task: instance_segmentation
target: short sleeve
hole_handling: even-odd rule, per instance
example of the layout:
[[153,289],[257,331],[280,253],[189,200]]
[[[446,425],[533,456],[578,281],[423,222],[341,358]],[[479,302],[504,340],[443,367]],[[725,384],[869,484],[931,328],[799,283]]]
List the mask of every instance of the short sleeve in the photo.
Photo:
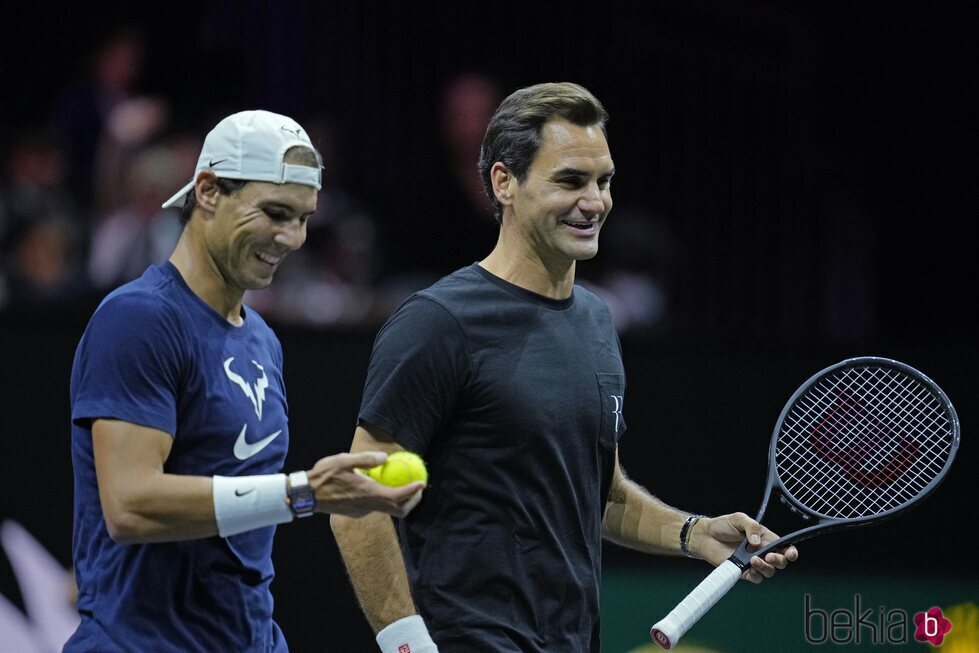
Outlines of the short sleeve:
[[458,322],[443,306],[428,298],[416,296],[407,301],[384,325],[377,336],[372,353],[359,416],[359,420],[376,426],[388,433],[405,448],[421,453],[425,452],[434,434],[438,432],[452,413],[457,399],[464,388],[471,369],[471,361],[465,336]]
[[181,326],[167,306],[151,295],[134,293],[114,297],[102,305],[92,317],[76,353],[72,382],[72,421],[81,426],[89,427],[92,420],[100,417],[117,419],[165,431],[173,435],[176,431],[176,410],[182,357],[179,345]]

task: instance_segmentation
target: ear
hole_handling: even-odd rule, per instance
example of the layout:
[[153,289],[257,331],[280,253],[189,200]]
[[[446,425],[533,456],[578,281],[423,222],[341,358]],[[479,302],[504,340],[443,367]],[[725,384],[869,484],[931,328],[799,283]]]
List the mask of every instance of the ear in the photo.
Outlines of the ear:
[[493,191],[498,202],[504,207],[512,204],[512,194],[514,187],[518,182],[516,178],[502,162],[495,162],[490,170],[490,175]]
[[219,194],[219,189],[217,185],[217,177],[212,172],[206,171],[201,171],[195,182],[195,193],[197,206],[208,213],[213,213],[216,208],[217,198]]

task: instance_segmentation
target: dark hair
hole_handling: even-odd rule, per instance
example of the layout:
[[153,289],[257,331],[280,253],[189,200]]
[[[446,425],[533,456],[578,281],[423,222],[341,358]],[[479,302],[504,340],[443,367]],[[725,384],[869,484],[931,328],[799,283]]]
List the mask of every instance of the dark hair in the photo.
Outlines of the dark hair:
[[[291,164],[318,168],[322,167],[322,158],[318,151],[304,146],[293,146],[286,151],[283,157],[284,162]],[[224,195],[233,195],[241,190],[250,180],[223,178],[219,177],[215,182],[220,193]],[[185,224],[189,221],[196,206],[196,190],[193,186],[186,195],[180,213],[181,224]]]
[[600,101],[585,88],[577,84],[565,82],[540,84],[517,90],[502,102],[489,122],[481,148],[478,166],[486,194],[493,208],[497,223],[502,221],[502,207],[494,195],[490,170],[494,163],[502,162],[521,184],[525,180],[542,142],[541,132],[545,123],[554,118],[560,118],[579,126],[599,125],[606,135],[607,113]]

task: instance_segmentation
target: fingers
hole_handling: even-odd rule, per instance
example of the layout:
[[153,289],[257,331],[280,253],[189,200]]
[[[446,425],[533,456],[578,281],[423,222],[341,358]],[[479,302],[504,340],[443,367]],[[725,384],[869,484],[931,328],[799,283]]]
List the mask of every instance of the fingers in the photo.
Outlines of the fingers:
[[404,517],[414,509],[421,500],[426,486],[425,482],[417,481],[401,486],[387,486],[376,482],[366,476],[362,476],[362,487],[363,497],[362,502],[363,514],[373,511],[386,513],[399,518]]
[[[421,501],[425,487],[423,483],[417,482],[398,488],[390,488],[368,480],[380,489],[376,495],[369,496],[362,502],[353,505],[347,504],[336,507],[333,512],[355,517],[360,517],[373,512],[381,512],[400,518],[407,516]],[[392,495],[391,490],[399,491]]]
[[421,500],[423,493],[424,485],[420,483],[414,483],[410,485],[416,485],[419,487],[403,501],[395,510],[389,514],[400,518],[405,516],[415,508]]
[[793,545],[779,552],[770,552],[764,555],[764,559],[758,556],[753,556],[750,561],[750,567],[742,575],[743,579],[756,584],[761,583],[764,579],[771,578],[775,575],[776,571],[785,569],[789,563],[798,559],[798,551]]
[[371,484],[366,491],[369,494],[375,496],[389,503],[393,506],[401,506],[412,500],[417,496],[420,497],[426,486],[425,482],[419,481],[414,482],[401,486],[393,487],[387,486],[377,483],[371,479],[366,478]]
[[401,486],[389,486],[381,484],[355,470],[377,466],[387,460],[387,454],[378,450],[355,453],[342,453],[320,458],[309,473],[311,485],[316,489],[317,512],[340,514],[357,517],[373,512],[382,512],[398,517],[404,517],[420,502],[426,483],[418,481]]
[[786,564],[784,560],[780,561],[776,559],[776,554],[770,553],[766,555],[764,561],[761,557],[753,556],[750,562],[750,568],[746,570],[742,576],[745,579],[756,584],[767,578],[772,578],[777,569],[784,569]]
[[788,562],[793,562],[797,560],[799,555],[798,551],[795,546],[790,546],[780,551],[782,555]]
[[342,469],[367,468],[374,467],[384,463],[387,458],[387,454],[380,451],[367,451],[358,453],[343,453],[327,457],[335,460],[338,467]]

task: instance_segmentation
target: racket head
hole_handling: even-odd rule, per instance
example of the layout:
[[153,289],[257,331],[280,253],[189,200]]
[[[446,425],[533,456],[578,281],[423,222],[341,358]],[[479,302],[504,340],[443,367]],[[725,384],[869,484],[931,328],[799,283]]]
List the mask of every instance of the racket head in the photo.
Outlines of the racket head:
[[806,515],[847,527],[894,517],[915,505],[932,493],[947,474],[959,447],[960,431],[958,416],[950,400],[935,382],[906,363],[880,357],[867,356],[844,360],[813,375],[789,399],[774,428],[770,448],[769,484],[774,485],[788,503]]

